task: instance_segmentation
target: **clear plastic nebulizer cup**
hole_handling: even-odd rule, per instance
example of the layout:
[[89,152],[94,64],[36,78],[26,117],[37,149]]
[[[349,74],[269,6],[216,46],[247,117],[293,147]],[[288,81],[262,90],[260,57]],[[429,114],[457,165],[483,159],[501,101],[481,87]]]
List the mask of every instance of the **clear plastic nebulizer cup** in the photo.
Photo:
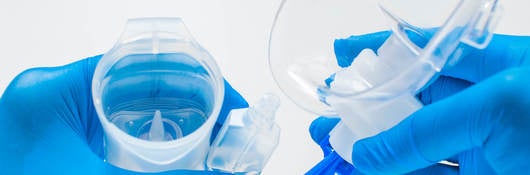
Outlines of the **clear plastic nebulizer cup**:
[[113,165],[130,170],[144,172],[156,172],[177,169],[204,169],[204,161],[208,152],[211,132],[221,108],[224,95],[224,84],[221,73],[214,60],[191,36],[180,18],[144,18],[129,20],[121,37],[111,50],[104,54],[96,68],[93,80],[92,89],[94,104],[105,133],[104,145],[105,149],[105,160]]
[[[440,71],[445,67],[455,65],[467,48],[482,49],[489,43],[499,10],[496,0],[384,0],[378,4],[370,2],[343,0],[318,0],[314,1],[294,0],[283,0],[274,22],[269,45],[269,62],[272,73],[277,83],[284,93],[299,106],[318,115],[331,116],[339,116],[342,120],[330,133],[330,143],[334,150],[345,160],[351,163],[352,147],[355,141],[374,135],[395,125],[406,117],[422,107],[422,103],[416,99],[415,95],[437,78]],[[387,39],[383,41],[374,40],[370,42],[363,34],[385,30],[390,22],[390,32]],[[375,45],[381,45],[376,49],[371,49]]]

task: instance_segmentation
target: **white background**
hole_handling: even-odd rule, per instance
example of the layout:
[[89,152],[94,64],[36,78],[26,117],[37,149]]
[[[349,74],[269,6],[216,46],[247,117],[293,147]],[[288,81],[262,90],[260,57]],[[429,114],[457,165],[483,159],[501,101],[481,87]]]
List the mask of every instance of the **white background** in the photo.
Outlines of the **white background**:
[[[169,0],[165,1],[159,0],[146,1],[136,0],[87,0],[83,1],[61,0],[35,1],[23,0],[11,1],[3,0],[0,3],[0,92],[3,92],[8,83],[19,73],[28,68],[34,67],[63,65],[83,58],[103,53],[112,46],[119,36],[127,19],[137,17],[182,17],[195,38],[215,57],[226,79],[250,102],[254,102],[265,92],[274,92],[282,97],[282,105],[276,118],[282,130],[280,145],[264,170],[264,174],[303,174],[322,158],[321,151],[311,140],[307,131],[310,123],[315,116],[300,110],[281,93],[273,81],[267,65],[267,45],[270,27],[280,0]],[[501,0],[505,11],[497,31],[502,33],[530,35],[530,12],[528,12],[529,2],[525,0]],[[363,5],[375,5],[375,3],[368,3],[364,0]]]

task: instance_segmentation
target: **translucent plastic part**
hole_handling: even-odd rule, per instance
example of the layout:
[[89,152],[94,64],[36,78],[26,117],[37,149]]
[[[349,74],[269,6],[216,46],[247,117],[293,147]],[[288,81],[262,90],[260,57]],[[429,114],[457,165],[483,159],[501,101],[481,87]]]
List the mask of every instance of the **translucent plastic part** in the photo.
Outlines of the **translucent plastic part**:
[[106,161],[116,166],[130,170],[144,172],[157,172],[176,169],[205,169],[204,163],[209,147],[209,140],[213,126],[217,118],[222,104],[224,93],[223,79],[213,58],[191,37],[184,24],[179,18],[145,18],[129,20],[123,34],[113,48],[105,54],[97,65],[92,84],[92,89],[94,104],[105,133],[105,157]]
[[262,170],[278,144],[279,140],[280,129],[274,121],[275,113],[279,106],[279,98],[271,94],[266,94],[257,104],[249,108],[232,110],[226,120],[224,124],[212,145],[208,156],[207,163],[208,169],[232,173],[259,174]]
[[[294,1],[283,1],[271,35],[269,56],[272,72],[281,89],[296,103],[304,108],[321,115],[338,115],[342,120],[331,133],[330,142],[337,153],[344,159],[351,163],[352,146],[355,141],[376,134],[393,126],[423,106],[415,97],[416,93],[436,78],[438,73],[444,66],[456,63],[460,57],[458,45],[462,42],[480,49],[486,46],[489,42],[499,9],[496,0],[471,0],[453,1],[450,11],[432,16],[437,10],[429,11],[429,6],[434,10],[438,7],[420,0],[396,1],[383,1],[380,6],[382,14],[390,21],[392,32],[388,38],[377,50],[362,49],[351,64],[337,63],[334,53],[337,54],[337,40],[351,36],[353,31],[346,21],[351,22],[351,2],[336,0],[322,2],[312,1],[306,3],[288,4]],[[422,26],[416,26],[415,20],[410,21],[401,17],[410,15],[441,22],[437,24]],[[306,21],[317,20],[319,15],[335,17],[323,22],[315,21],[307,26],[289,26],[289,24],[306,24]],[[416,45],[410,37],[411,33],[428,42],[425,46]],[[340,5],[328,11],[324,10],[325,4]],[[286,13],[287,6],[299,11]],[[398,8],[402,3],[415,8]],[[313,32],[309,34],[295,29],[306,29]],[[324,31],[311,31],[313,26]],[[325,13],[345,15],[343,17],[330,15]],[[320,25],[332,24],[329,28]],[[441,26],[434,31],[433,26]],[[282,17],[282,13],[291,14]],[[365,43],[366,47],[370,47],[370,43]],[[447,17],[440,21],[439,17]],[[423,4],[428,7],[416,6]],[[352,22],[356,25],[366,25]],[[349,47],[364,47],[355,45]],[[415,13],[416,10],[424,13]]]

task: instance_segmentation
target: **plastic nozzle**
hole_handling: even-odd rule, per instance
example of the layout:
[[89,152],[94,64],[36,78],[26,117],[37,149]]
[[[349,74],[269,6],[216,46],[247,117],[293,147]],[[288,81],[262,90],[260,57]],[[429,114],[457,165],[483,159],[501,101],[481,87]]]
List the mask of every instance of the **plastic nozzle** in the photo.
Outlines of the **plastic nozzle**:
[[162,119],[160,110],[156,110],[154,114],[154,116],[152,120],[151,125],[148,136],[148,140],[155,141],[164,141],[165,135],[164,126]]
[[218,134],[212,144],[206,163],[209,169],[225,172],[239,174],[260,174],[279,142],[280,129],[274,121],[275,112],[279,106],[279,97],[268,93],[263,96],[256,104],[249,108],[235,109],[230,112]]
[[275,95],[270,93],[267,93],[263,95],[263,96],[252,109],[262,115],[261,117],[265,120],[270,121],[274,120],[275,114],[275,113],[279,107],[280,103],[280,101],[279,97]]

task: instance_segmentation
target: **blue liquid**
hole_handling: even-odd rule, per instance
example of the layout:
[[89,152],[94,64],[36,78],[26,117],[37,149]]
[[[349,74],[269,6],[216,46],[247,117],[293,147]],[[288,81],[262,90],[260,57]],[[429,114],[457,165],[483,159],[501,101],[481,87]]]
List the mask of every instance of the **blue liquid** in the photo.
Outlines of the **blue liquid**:
[[212,111],[214,94],[213,80],[201,64],[186,54],[152,54],[130,55],[125,57],[115,64],[106,75],[103,81],[102,103],[104,112],[108,120],[113,123],[119,128],[130,135],[138,138],[148,140],[149,134],[155,112],[159,111],[161,115],[164,129],[163,140],[165,141],[178,139],[188,135],[199,128],[208,118]]

